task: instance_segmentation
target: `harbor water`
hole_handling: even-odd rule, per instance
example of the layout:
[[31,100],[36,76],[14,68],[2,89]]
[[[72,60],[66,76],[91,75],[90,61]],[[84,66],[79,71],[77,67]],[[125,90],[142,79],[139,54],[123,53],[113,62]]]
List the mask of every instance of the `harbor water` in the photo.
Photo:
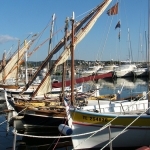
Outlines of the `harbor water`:
[[[0,150],[12,150],[15,143],[16,147],[16,150],[51,150],[55,149],[64,150],[68,149],[68,150],[72,149],[71,140],[67,138],[67,142],[62,141],[62,142],[59,147],[57,147],[57,143],[58,143],[62,140],[58,139],[43,139],[31,137],[26,137],[18,136],[16,137],[16,141],[14,144],[14,136],[13,131],[14,129],[12,124],[8,124],[7,119],[8,114],[10,114],[5,110],[7,110],[5,100],[0,102],[0,113],[1,111],[0,120]],[[84,91],[89,90],[90,90],[95,86],[99,88],[99,92],[101,95],[106,94],[114,94],[118,92],[119,91],[121,92],[120,96],[121,98],[126,97],[140,93],[149,91],[148,90],[148,79],[146,78],[120,78],[116,79],[109,78],[105,79],[101,79],[97,81],[91,81],[84,83],[83,82]],[[56,79],[60,80],[62,78],[59,76],[55,76],[55,80]],[[32,133],[36,135],[36,132],[33,128],[33,130],[30,134]],[[65,146],[65,145],[65,144],[69,146]],[[43,135],[43,134],[44,133],[40,134]],[[63,147],[64,144],[64,149]]]

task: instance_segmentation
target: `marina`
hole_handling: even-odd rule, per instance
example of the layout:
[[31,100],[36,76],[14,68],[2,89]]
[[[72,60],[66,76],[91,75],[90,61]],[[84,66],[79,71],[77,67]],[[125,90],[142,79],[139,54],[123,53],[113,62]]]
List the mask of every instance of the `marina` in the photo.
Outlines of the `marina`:
[[[87,2],[85,6],[81,3],[79,8],[83,5],[83,7],[90,6],[87,11],[81,14],[79,9],[75,8],[75,4],[70,3],[71,7],[62,7],[61,13],[57,10],[57,6],[52,8],[63,17],[61,19],[53,12],[51,20],[42,30],[36,29],[43,21],[33,27],[39,33],[31,33],[22,40],[0,35],[0,37],[7,38],[11,41],[17,41],[17,45],[14,52],[10,53],[13,47],[8,51],[4,50],[0,66],[0,149],[25,150],[31,150],[35,149],[40,150],[94,150],[98,149],[103,150],[120,150],[127,149],[142,150],[150,149],[150,88],[150,43],[149,39],[150,31],[150,2],[148,1],[141,3],[137,2],[136,11],[140,9],[140,19],[136,18],[132,8],[127,6],[128,17],[123,9],[125,5],[119,1],[111,0],[102,0],[99,2]],[[45,1],[45,7],[38,1],[34,12],[42,11],[38,18],[45,13],[50,11],[46,4],[50,5],[49,1]],[[137,28],[139,24],[138,35],[137,32],[133,26],[133,20]],[[131,3],[135,5],[134,1],[125,0],[127,5]],[[57,24],[56,19],[60,21],[59,24],[60,29],[56,29]],[[131,36],[133,36],[135,41],[131,44]],[[134,19],[129,21],[125,19],[132,18],[132,14]],[[145,15],[145,7],[149,9]],[[63,18],[63,28],[60,23]],[[67,11],[69,13],[64,20]],[[30,19],[37,18],[32,17],[28,15]],[[134,30],[134,36],[130,35]],[[115,42],[114,34],[117,37]],[[51,2],[55,5],[55,0]],[[132,30],[128,27],[132,25]],[[15,28],[11,31],[15,33]],[[6,39],[3,43],[8,43]],[[44,44],[48,42],[48,47]],[[84,50],[84,54],[82,56],[82,50]],[[74,8],[77,12],[71,10]],[[57,42],[54,41],[57,36]],[[36,62],[32,61],[33,57]],[[68,11],[72,11],[72,15]],[[76,13],[80,13],[77,17]],[[138,48],[134,48],[137,44]],[[38,51],[42,48],[42,52]],[[62,35],[62,28],[64,31]],[[137,57],[134,55],[138,53]],[[142,3],[144,7],[141,7]],[[137,37],[139,38],[137,43]],[[49,30],[46,34],[47,29]],[[86,39],[91,38],[91,40]]]
[[[58,131],[58,127],[53,128],[53,130],[47,127],[48,128],[43,129],[38,127],[39,126],[35,126],[29,125],[31,126],[24,126],[24,128],[19,130],[21,135],[23,133],[29,135],[29,137],[17,135],[16,140],[16,149],[21,149],[25,148],[30,150],[30,149],[34,148],[41,149],[54,149],[55,145],[51,143],[56,142],[56,139],[38,138],[34,138],[37,136],[41,137],[44,136],[50,137],[55,135],[59,136],[60,132]],[[148,82],[148,78],[126,78],[116,79],[108,78],[106,79],[101,79],[95,84],[98,84],[100,88],[98,92],[102,95],[107,93],[112,94],[117,93],[117,91],[123,87],[122,94],[121,92],[121,97],[123,97],[137,94],[142,92],[147,91]],[[3,112],[1,115],[1,137],[0,148],[3,149],[12,149],[14,140],[13,128],[12,124],[8,125],[7,120],[6,121],[8,113],[9,114],[6,110],[6,104],[4,103],[1,107],[1,112]],[[72,143],[70,139],[67,140],[67,141],[63,143],[61,139],[61,141],[58,145],[59,148],[56,149],[59,149],[65,143],[68,147],[68,149],[72,149]],[[87,82],[85,83],[84,84],[84,88],[90,88],[96,82]],[[57,80],[62,78],[60,76],[56,76]],[[42,125],[42,122],[40,123],[41,122],[37,123]],[[47,122],[45,119],[45,123]],[[64,149],[66,148],[62,148],[60,149]],[[130,148],[133,149],[133,148],[134,147]],[[25,131],[20,131],[23,130]],[[137,148],[136,146],[135,149]],[[120,150],[122,149],[121,147]]]

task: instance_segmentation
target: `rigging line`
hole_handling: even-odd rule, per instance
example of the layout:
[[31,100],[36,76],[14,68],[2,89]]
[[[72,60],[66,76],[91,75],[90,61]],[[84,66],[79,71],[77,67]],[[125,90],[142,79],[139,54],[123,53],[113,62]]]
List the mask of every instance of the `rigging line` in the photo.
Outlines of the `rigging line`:
[[[58,138],[56,143],[54,147],[53,146],[53,150],[55,150],[56,147],[60,139],[60,138]],[[65,126],[61,129],[61,133],[63,131],[65,127]],[[65,119],[65,123],[64,123],[66,126],[67,121],[67,119]],[[70,111],[68,110],[66,113],[68,113]],[[70,102],[69,106],[69,108],[71,104]],[[68,120],[69,121],[71,118],[69,118]],[[62,134],[60,134],[60,137],[61,137]],[[49,148],[47,149],[49,150]],[[65,118],[65,117],[64,116],[64,118]]]
[[[101,128],[99,128],[103,130],[104,129],[111,125],[111,122],[118,118],[121,114],[117,114],[119,115],[117,116],[109,122],[106,124]],[[93,134],[91,135],[86,139],[80,142],[76,147],[83,143],[84,142],[85,142],[97,133],[101,131],[102,130],[96,130],[98,131],[93,132]],[[137,101],[134,103],[130,105],[129,106],[129,107],[124,110],[124,111],[128,110],[131,106],[135,104],[144,97],[145,96],[142,97]],[[149,92],[146,94],[149,94],[150,90]],[[107,146],[107,145],[106,144],[106,146]]]
[[[110,30],[111,24],[112,26],[112,21],[114,17],[112,17],[110,25],[105,39],[103,47],[101,53],[100,57],[102,58],[102,55],[104,51],[108,37]],[[108,17],[109,17],[109,16],[108,15]]]
[[95,7],[91,8],[93,9],[90,9],[87,11],[81,14],[76,17],[75,18],[75,19],[80,17],[92,11]]
[[[15,52],[7,58],[8,60],[12,59],[13,56],[17,53],[18,53],[18,47],[16,51],[15,49]],[[33,34],[31,33],[24,39],[26,40]],[[24,41],[23,41],[20,46],[22,46],[24,43]]]
[[[98,53],[99,60],[100,60],[100,56],[102,60],[102,56],[101,56],[103,52],[99,53],[101,52]],[[107,22],[105,26],[105,31],[106,29],[106,25],[108,24],[108,21],[110,16],[106,17],[108,18],[107,21]],[[111,27],[112,24],[112,20],[110,25]],[[102,35],[101,39],[104,37]],[[114,17],[113,15],[112,19]],[[104,49],[101,50],[104,51]],[[108,36],[107,34],[106,36]],[[99,40],[101,41],[103,40]],[[117,1],[118,3],[118,0]],[[112,5],[113,5],[113,4],[112,3]],[[117,15],[118,17],[118,14]],[[103,29],[103,31],[104,31],[104,30]],[[102,43],[103,42],[101,42],[101,43]],[[99,47],[99,49],[100,49],[100,48]]]
[[[99,57],[100,57],[101,60],[102,58],[102,57],[106,44],[107,38],[108,40],[108,35],[110,31],[110,27],[111,27],[114,16],[112,17],[110,18],[112,18],[110,24],[107,35],[106,36],[103,47],[102,46],[102,50]],[[112,7],[114,5],[112,2]],[[109,15],[108,18],[110,17]]]
[[[38,46],[32,50],[33,51],[29,53],[28,56],[29,57],[37,50],[51,38],[48,38],[44,41]],[[53,32],[53,36],[62,30],[63,27],[62,27],[54,33]]]
[[[105,32],[106,34],[106,29],[107,25],[106,27],[107,23],[108,25],[109,17],[106,18],[108,18],[106,22],[105,27],[103,31],[103,34],[101,35],[106,35]],[[99,52],[96,53],[98,53],[97,58],[97,60],[100,60],[100,52],[101,54],[100,50],[101,48],[100,47],[102,46],[99,46]],[[104,36],[101,36],[100,43],[99,45],[102,45],[103,41],[102,43],[102,40]]]
[[124,129],[116,136],[107,143],[101,150],[102,150],[109,144],[113,141],[120,135],[129,127],[137,120],[148,110],[150,109],[150,107],[147,108],[149,109],[145,109],[147,110],[143,112],[135,119],[126,127],[124,128],[126,129]]
[[[44,29],[40,32],[36,39],[39,38],[36,45],[34,46],[37,47],[36,46],[38,43],[44,32],[52,23],[53,19],[51,22],[48,22]],[[55,19],[53,20],[56,20],[56,16]],[[33,48],[35,49],[37,48],[35,48]],[[38,48],[39,48],[39,47],[38,46]]]
[[129,27],[129,24],[127,18],[127,12],[125,8],[125,3],[123,3],[124,10],[126,21],[127,27]]

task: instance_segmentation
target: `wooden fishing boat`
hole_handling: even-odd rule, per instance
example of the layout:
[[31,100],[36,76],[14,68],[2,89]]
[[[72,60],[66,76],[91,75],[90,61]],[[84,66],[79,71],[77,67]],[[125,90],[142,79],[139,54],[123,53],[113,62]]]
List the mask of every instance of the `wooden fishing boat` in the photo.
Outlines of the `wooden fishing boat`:
[[[150,113],[149,109],[150,107],[149,96],[147,100],[147,93],[145,92],[142,97],[135,101],[131,100],[109,101],[100,101],[97,105],[95,104],[86,106],[76,107],[74,99],[74,93],[72,93],[72,98],[70,102],[66,97],[64,101],[66,107],[66,111],[68,119],[68,124],[72,132],[71,136],[73,145],[73,149],[77,150],[92,149],[101,149],[108,148],[112,149],[123,147],[125,148],[138,147],[145,145],[149,145],[150,131]],[[118,2],[106,12],[110,15],[112,13],[114,16],[118,11]],[[105,0],[103,6],[106,4],[112,2],[110,1]],[[73,52],[72,50],[72,55],[74,55]]]
[[[56,122],[59,124],[63,121],[65,116],[66,116],[66,109],[65,111],[64,106],[63,100],[59,101],[59,105],[56,105],[58,101],[58,100],[54,100],[50,99],[47,95],[52,89],[51,88],[51,75],[59,64],[61,64],[67,60],[70,55],[70,49],[73,45],[68,44],[65,49],[60,56],[49,70],[45,76],[42,81],[31,95],[27,98],[23,96],[23,94],[32,84],[35,79],[39,73],[48,63],[55,53],[59,51],[64,45],[64,39],[70,40],[70,36],[72,32],[70,32],[69,36],[67,33],[67,37],[63,38],[48,55],[41,65],[37,70],[30,81],[25,85],[21,93],[16,97],[12,96],[10,100],[9,101],[5,92],[7,103],[8,108],[12,108],[17,111],[18,114],[23,116],[23,118],[29,118],[34,117],[38,120],[37,118],[38,118],[43,121],[44,121],[45,118],[49,119],[49,122]],[[77,45],[84,37],[86,33],[90,31],[91,28],[102,13],[104,9],[102,6],[106,4],[102,4],[98,7],[95,7],[91,12],[80,21],[79,21],[75,27],[75,32],[76,40],[74,44]],[[45,102],[45,106],[39,107],[32,106],[31,104],[35,104],[34,99]],[[25,103],[21,102],[21,104],[19,101],[24,99]],[[51,105],[49,104],[55,101],[55,105]],[[71,93],[74,93],[74,89],[75,88],[71,89]],[[37,105],[43,105],[43,103],[37,103]],[[34,124],[38,124],[38,121],[36,121],[35,120]],[[77,106],[81,104],[78,100],[78,102]],[[82,105],[84,105],[84,103],[81,99]],[[94,79],[94,75],[90,78]],[[110,76],[112,75],[110,74],[106,74]],[[29,123],[29,121],[26,122]],[[88,79],[89,81],[89,76]],[[37,99],[35,98],[38,97]]]

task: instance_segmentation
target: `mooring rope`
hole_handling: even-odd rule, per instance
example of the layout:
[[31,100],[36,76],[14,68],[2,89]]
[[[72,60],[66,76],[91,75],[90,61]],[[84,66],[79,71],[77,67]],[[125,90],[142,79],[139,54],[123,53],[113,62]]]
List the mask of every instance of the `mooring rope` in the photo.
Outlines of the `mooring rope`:
[[129,127],[137,120],[148,110],[150,109],[150,107],[143,112],[135,119],[126,127],[116,136],[107,143],[101,150],[102,150],[109,144],[113,141],[120,135]]

